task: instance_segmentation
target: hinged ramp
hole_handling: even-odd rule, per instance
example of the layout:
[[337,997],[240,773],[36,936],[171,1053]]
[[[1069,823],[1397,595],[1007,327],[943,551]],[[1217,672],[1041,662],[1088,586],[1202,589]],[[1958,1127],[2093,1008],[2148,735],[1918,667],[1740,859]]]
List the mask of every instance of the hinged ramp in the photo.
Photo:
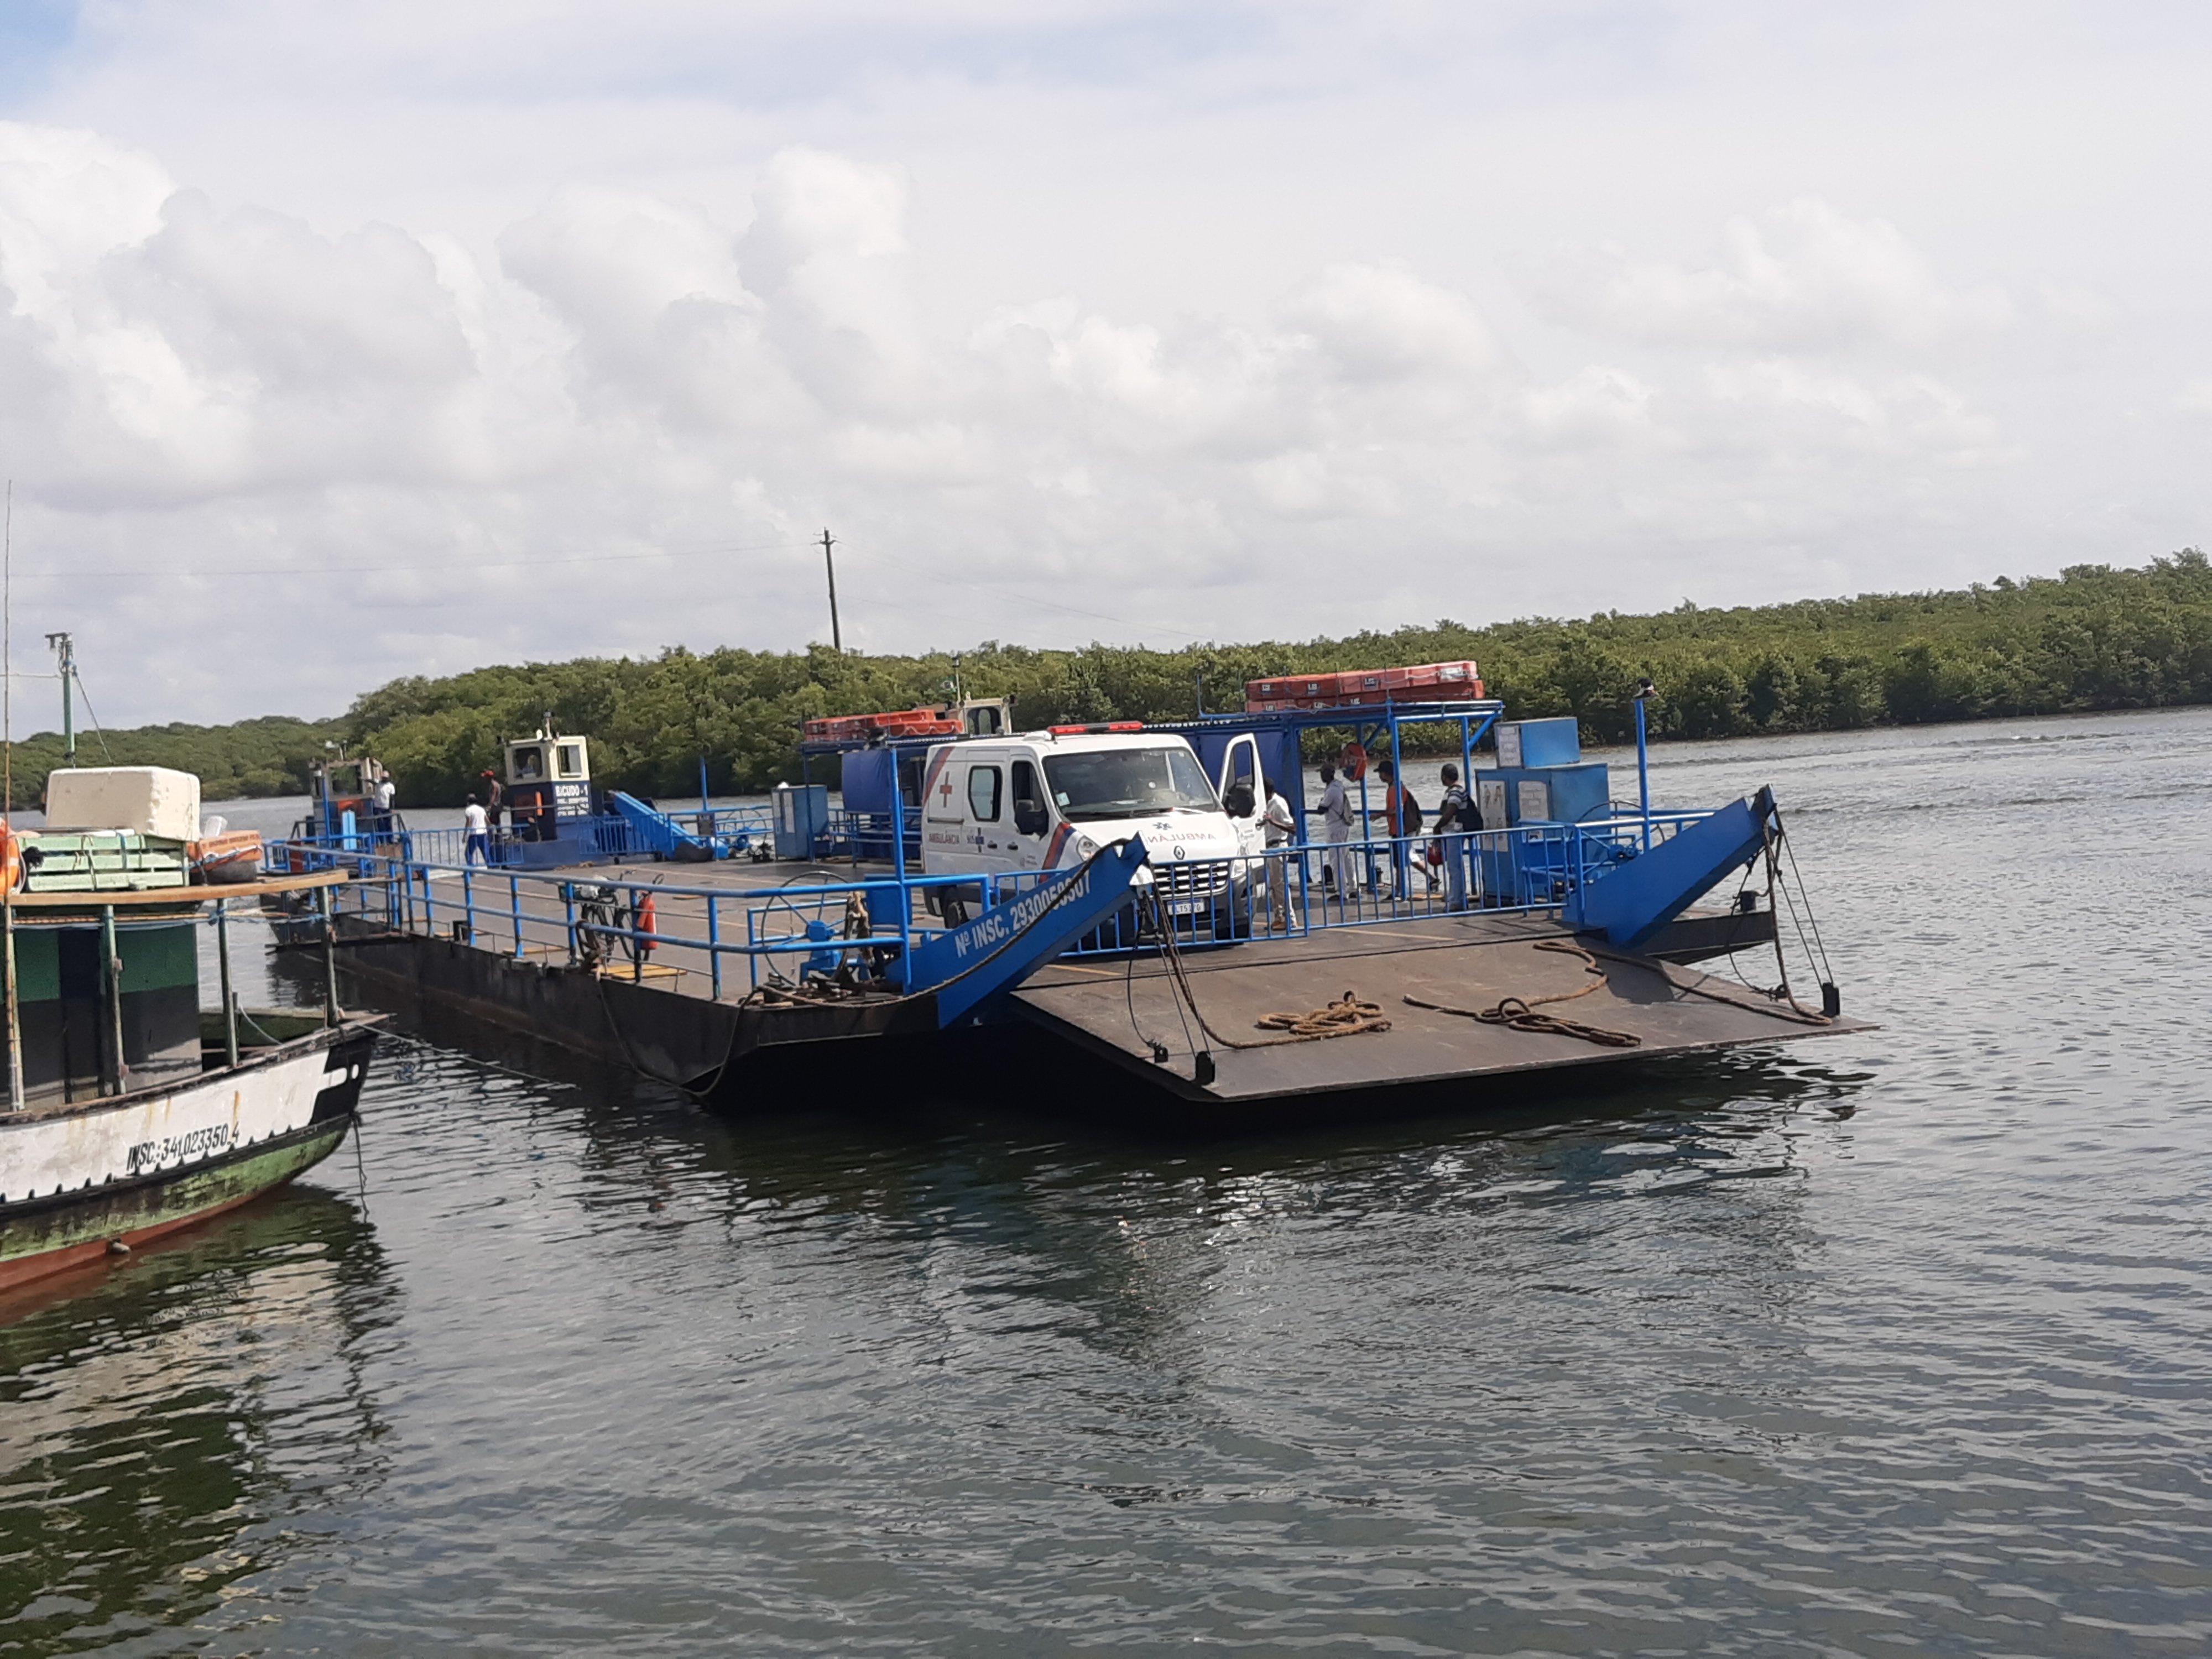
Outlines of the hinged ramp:
[[[1589,980],[1577,957],[1535,948],[1537,940],[1574,937],[1540,919],[1450,915],[1188,953],[1182,959],[1200,1012],[1221,1036],[1252,1042],[1267,1037],[1255,1024],[1268,1012],[1316,1010],[1350,992],[1382,1006],[1390,1031],[1242,1050],[1212,1043],[1189,1024],[1160,958],[1053,963],[1012,994],[1013,1006],[1040,1026],[1190,1098],[1237,1103],[1332,1091],[1381,1090],[1682,1054],[1873,1028],[1863,1022],[1808,1023],[1735,982],[1613,951],[1601,939],[1577,941],[1597,953],[1607,981],[1595,993],[1539,1011],[1641,1037],[1638,1048],[1604,1048],[1560,1035],[1523,1032],[1405,1005],[1405,995],[1465,1009],[1489,1008],[1508,995],[1528,1000],[1577,988]],[[1202,1085],[1194,1049],[1209,1048],[1215,1076]],[[1152,1041],[1169,1049],[1165,1063],[1152,1060]]]

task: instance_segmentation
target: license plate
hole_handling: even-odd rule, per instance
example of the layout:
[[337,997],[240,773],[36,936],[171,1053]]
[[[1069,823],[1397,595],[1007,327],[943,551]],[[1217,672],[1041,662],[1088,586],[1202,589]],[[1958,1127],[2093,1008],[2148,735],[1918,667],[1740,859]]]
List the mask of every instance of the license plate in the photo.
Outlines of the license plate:
[[1208,908],[1208,901],[1201,898],[1171,901],[1167,907],[1169,914],[1175,915],[1188,915],[1200,913]]

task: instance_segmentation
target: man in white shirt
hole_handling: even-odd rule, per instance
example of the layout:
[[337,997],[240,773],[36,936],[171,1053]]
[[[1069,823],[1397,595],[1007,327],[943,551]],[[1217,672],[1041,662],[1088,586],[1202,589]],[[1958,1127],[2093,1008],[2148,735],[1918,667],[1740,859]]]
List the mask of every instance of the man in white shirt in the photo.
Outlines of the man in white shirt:
[[389,774],[386,772],[381,776],[374,790],[374,799],[377,834],[388,836],[392,830],[392,817],[396,798],[396,787]]
[[489,864],[489,815],[473,794],[467,798],[464,814],[465,832],[465,862]]
[[1265,782],[1266,803],[1262,816],[1267,860],[1270,917],[1274,929],[1279,932],[1286,929],[1291,861],[1287,850],[1295,833],[1295,818],[1287,801],[1272,780]]
[[1340,908],[1351,902],[1354,870],[1349,847],[1353,824],[1354,814],[1348,791],[1332,764],[1321,767],[1321,778],[1324,787],[1320,805],[1328,848],[1326,867],[1331,876]]

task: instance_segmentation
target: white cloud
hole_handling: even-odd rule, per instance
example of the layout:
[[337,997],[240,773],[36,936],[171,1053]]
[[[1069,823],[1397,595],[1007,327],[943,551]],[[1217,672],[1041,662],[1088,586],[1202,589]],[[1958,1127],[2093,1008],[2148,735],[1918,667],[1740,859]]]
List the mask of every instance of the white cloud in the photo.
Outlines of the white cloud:
[[[76,629],[92,661],[133,665],[101,712],[116,720],[331,708],[392,673],[674,642],[791,646],[824,631],[813,534],[836,530],[848,639],[886,650],[969,640],[1288,635],[1402,622],[1932,582],[2144,554],[2204,539],[2202,447],[2208,336],[2184,94],[2212,57],[2212,26],[2172,17],[2153,51],[1973,1],[1942,16],[1876,1],[1841,33],[1775,8],[1668,2],[1628,18],[1510,0],[1482,7],[967,5],[941,9],[646,0],[620,14],[579,6],[105,0],[0,131],[0,464],[17,482],[18,621]],[[344,614],[343,650],[290,637],[270,617]],[[272,568],[241,613],[238,580],[178,573]],[[2122,517],[2153,541],[2112,544]]]
[[1837,461],[1871,453],[1942,465],[1971,465],[2000,458],[2001,434],[1995,421],[1972,411],[1960,393],[1929,375],[1917,374],[1874,380],[1773,359],[1709,370],[1708,384],[1716,403],[1745,410],[1757,422],[1741,429],[1757,432],[1761,451],[1786,453],[1801,462],[1810,456]]
[[1895,226],[1880,219],[1849,217],[1823,200],[1806,197],[1759,215],[1729,220],[1713,259],[1694,267],[1632,258],[1616,246],[1561,252],[1536,282],[1532,297],[1546,315],[1571,327],[1642,344],[1826,350],[1865,344],[1920,346],[1960,334],[2001,331],[2014,320],[2015,307],[1999,288],[1955,290],[1941,281],[1925,258]]

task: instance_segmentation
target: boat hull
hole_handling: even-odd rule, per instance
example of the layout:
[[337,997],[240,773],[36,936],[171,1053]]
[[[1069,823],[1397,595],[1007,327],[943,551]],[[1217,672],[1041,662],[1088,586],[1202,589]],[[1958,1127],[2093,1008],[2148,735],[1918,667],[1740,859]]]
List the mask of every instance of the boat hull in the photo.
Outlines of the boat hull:
[[239,1205],[304,1172],[337,1148],[354,1121],[374,1033],[348,1025],[279,1046],[179,1086],[82,1105],[0,1117],[0,1289],[99,1258],[118,1243],[132,1246]]

